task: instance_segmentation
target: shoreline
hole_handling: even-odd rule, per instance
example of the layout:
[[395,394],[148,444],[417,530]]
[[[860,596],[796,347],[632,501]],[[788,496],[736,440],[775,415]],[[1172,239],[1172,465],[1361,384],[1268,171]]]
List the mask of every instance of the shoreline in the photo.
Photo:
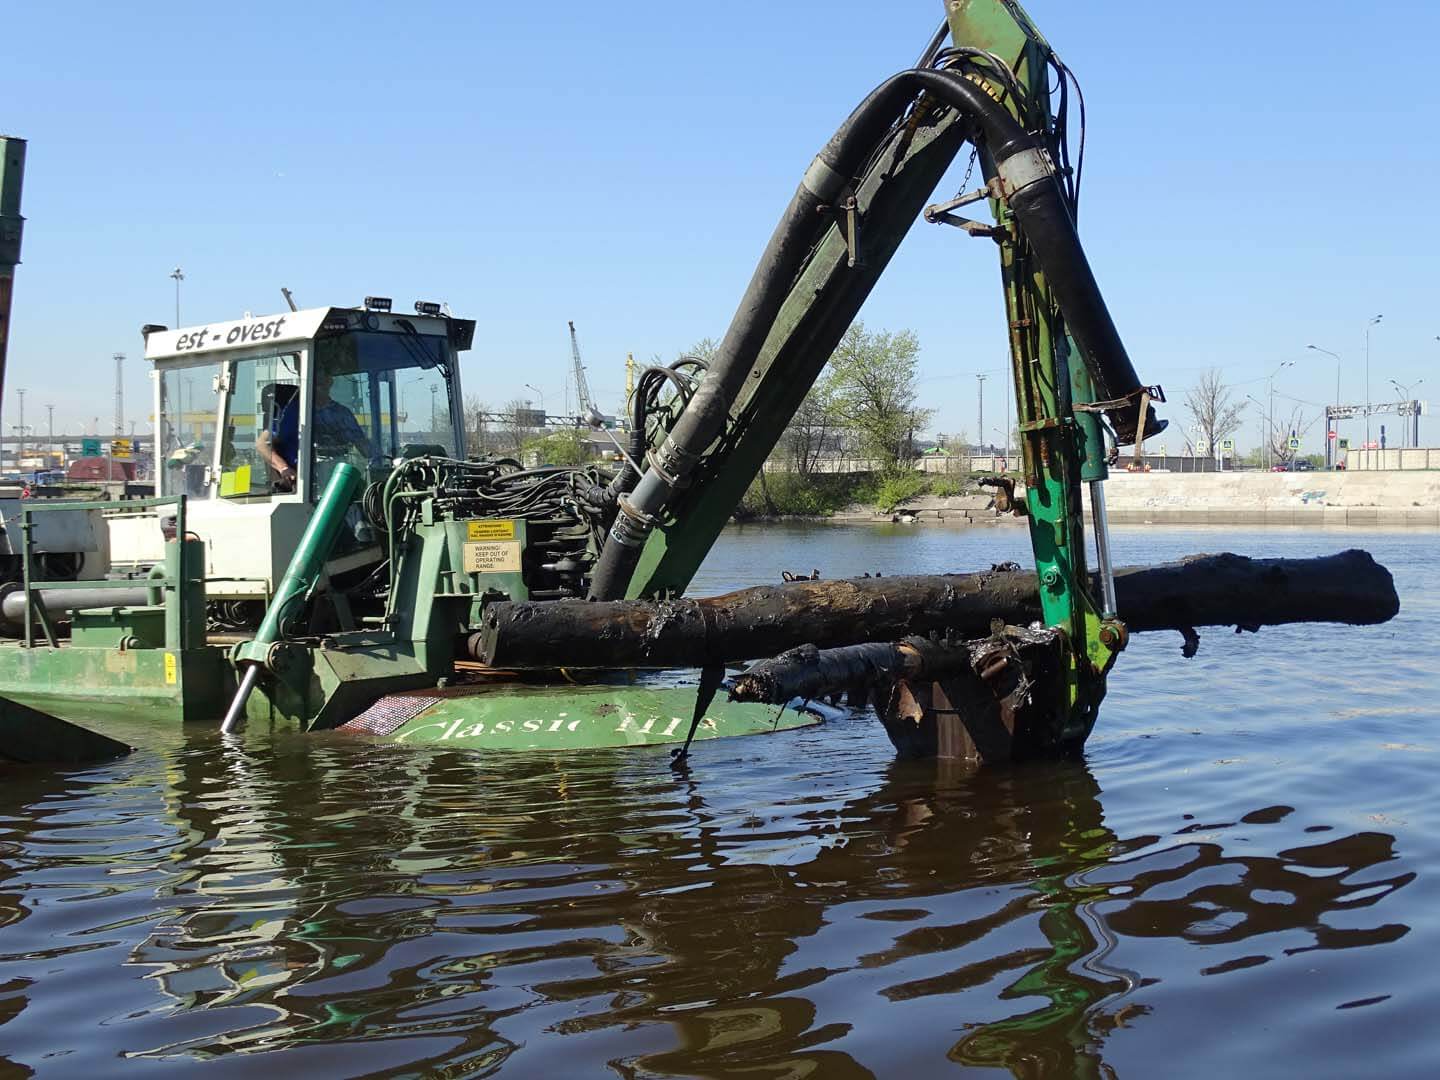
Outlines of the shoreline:
[[[1111,525],[1227,525],[1332,528],[1385,528],[1440,529],[1440,510],[1412,510],[1385,508],[1330,508],[1313,511],[1179,510],[1158,510],[1154,511],[1110,510],[1109,519]],[[1009,527],[1024,524],[1026,519],[1010,515],[968,521],[963,515],[940,516],[921,514],[897,522],[889,515],[870,513],[840,513],[833,515],[789,515],[732,517],[731,525],[808,524],[839,525],[897,525],[955,528]]]
[[[1278,526],[1440,529],[1440,470],[1338,473],[1261,473],[1145,474],[1113,473],[1105,485],[1109,520],[1112,524]],[[1024,520],[1009,514],[996,515],[988,492],[951,496],[921,496],[885,514],[859,503],[828,515],[749,515],[742,523],[801,521],[841,524],[892,524],[961,527],[1021,524]],[[1081,501],[1089,518],[1089,498],[1086,490]]]

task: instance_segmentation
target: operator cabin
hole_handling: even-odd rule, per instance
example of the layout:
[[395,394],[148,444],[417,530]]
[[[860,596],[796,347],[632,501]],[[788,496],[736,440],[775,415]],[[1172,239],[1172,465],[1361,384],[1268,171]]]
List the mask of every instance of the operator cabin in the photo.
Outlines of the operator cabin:
[[[439,304],[419,302],[414,315],[391,313],[388,298],[367,298],[363,307],[310,309],[176,330],[145,327],[146,357],[154,364],[156,432],[159,494],[188,497],[187,528],[206,541],[210,596],[266,599],[279,581],[321,491],[338,461],[355,463],[371,482],[385,479],[397,459],[429,454],[453,457],[463,453],[458,355],[471,347],[475,322],[441,315]],[[379,548],[357,509],[333,573],[379,562]],[[148,562],[159,556],[153,537],[112,536],[117,561]]]

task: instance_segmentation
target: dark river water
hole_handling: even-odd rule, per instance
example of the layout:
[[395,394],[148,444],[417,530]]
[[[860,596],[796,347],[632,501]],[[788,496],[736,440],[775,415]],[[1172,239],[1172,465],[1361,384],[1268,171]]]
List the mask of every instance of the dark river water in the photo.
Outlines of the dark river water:
[[[923,1077],[992,1071],[1020,1076],[1440,1076],[1440,1038],[1428,1028],[1440,1006],[1440,675],[1440,539],[1434,532],[1119,529],[1117,562],[1151,562],[1200,551],[1303,555],[1363,546],[1393,570],[1403,603],[1398,620],[1378,628],[1307,627],[1203,634],[1198,657],[1182,660],[1179,635],[1140,635],[1121,659],[1084,762],[973,769],[896,761],[878,723],[859,714],[817,728],[697,746],[687,778],[672,774],[663,748],[499,757],[320,736],[251,734],[236,748],[201,729],[164,735],[126,759],[96,768],[0,770],[0,1076],[111,1076],[216,1075],[620,1077]],[[772,526],[729,529],[695,583],[698,594],[818,567],[826,575],[975,569],[1029,554],[1023,530]]]

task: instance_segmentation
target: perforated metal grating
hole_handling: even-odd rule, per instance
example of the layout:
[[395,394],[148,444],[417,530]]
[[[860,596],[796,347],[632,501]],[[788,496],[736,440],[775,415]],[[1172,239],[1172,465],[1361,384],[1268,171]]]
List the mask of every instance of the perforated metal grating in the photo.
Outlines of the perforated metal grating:
[[336,730],[358,732],[383,736],[388,736],[429,707],[440,702],[442,698],[429,695],[391,695],[380,699],[354,719],[341,726]]

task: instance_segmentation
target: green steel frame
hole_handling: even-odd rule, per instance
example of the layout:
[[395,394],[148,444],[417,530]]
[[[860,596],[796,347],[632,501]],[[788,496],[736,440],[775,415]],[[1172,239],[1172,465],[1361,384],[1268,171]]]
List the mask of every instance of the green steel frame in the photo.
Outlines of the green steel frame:
[[[48,710],[63,718],[102,728],[111,720],[132,721],[139,706],[167,719],[182,720],[214,715],[234,681],[222,648],[206,645],[204,545],[186,534],[184,495],[113,502],[41,502],[21,508],[21,550],[24,627],[20,640],[0,644],[0,694],[30,706]],[[33,537],[37,515],[89,511],[141,511],[174,507],[177,539],[165,545],[164,560],[142,583],[150,591],[149,604],[134,608],[99,609],[79,616],[86,629],[67,642],[59,637],[43,606],[33,600],[36,590],[83,592],[114,588],[116,581],[38,581]],[[158,617],[164,633],[157,643],[142,630]]]
[[[1045,623],[1066,633],[1067,650],[1066,722],[1063,741],[1079,747],[1092,729],[1105,689],[1105,677],[1124,641],[1123,626],[1106,620],[1092,596],[1087,565],[1081,485],[1103,482],[1107,474],[1102,430],[1095,414],[1075,407],[1095,401],[1090,377],[1065,329],[1058,305],[1009,209],[998,199],[989,200],[997,226],[1016,408],[1026,490],[1023,509],[1027,514]],[[1033,125],[1041,121],[1054,158],[1064,133],[1057,131],[1050,107],[1048,44],[1019,5],[1007,0],[963,0],[946,6],[953,41],[983,50],[1008,62],[1027,97],[1023,104],[991,88],[1011,114]],[[995,176],[993,164],[983,152],[979,161],[987,182]]]
[[[709,452],[691,489],[673,503],[671,516],[651,533],[627,592],[630,597],[674,595],[684,589],[825,364],[853,309],[830,311],[815,303],[823,282],[848,273],[851,296],[867,296],[964,143],[965,131],[952,112],[935,119],[919,110],[892,162],[868,175],[856,191],[858,214],[863,223],[863,258],[853,266],[847,239],[838,225],[828,233],[790,293],[731,412],[731,425]],[[1082,406],[1095,400],[1090,377],[1066,331],[1056,302],[1012,216],[1002,203],[992,198],[1027,492],[1021,509],[1027,511],[1046,623],[1064,633],[1067,661],[1062,742],[1079,747],[1093,726],[1108,672],[1125,640],[1124,629],[1091,596],[1081,498],[1082,485],[1105,480],[1105,448],[1099,420]],[[1023,104],[993,85],[986,88],[1017,117],[1043,128],[1054,153],[1061,137],[1051,113],[1046,58],[1051,48],[1014,0],[954,0],[945,5],[953,42],[992,53],[1010,66],[1025,96]],[[987,180],[995,175],[993,164],[982,149],[979,162]]]

